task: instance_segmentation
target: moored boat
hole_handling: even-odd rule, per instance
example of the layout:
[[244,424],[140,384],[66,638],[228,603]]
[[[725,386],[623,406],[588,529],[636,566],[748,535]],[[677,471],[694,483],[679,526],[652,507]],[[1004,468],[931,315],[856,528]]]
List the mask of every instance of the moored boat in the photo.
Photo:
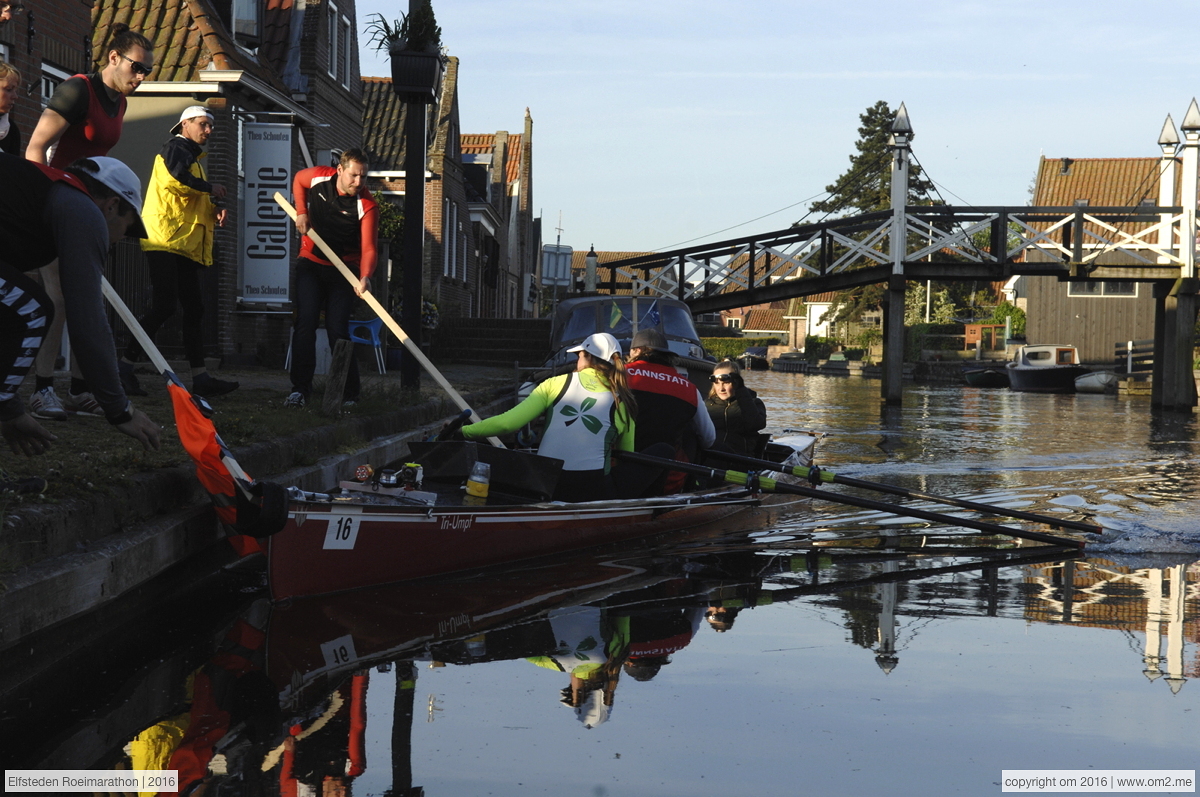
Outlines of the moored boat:
[[982,388],[1001,388],[1008,387],[1010,383],[1008,372],[1003,364],[999,364],[983,366],[976,364],[963,366],[963,376],[967,386]]
[[1116,392],[1119,379],[1115,373],[1110,371],[1094,371],[1076,377],[1074,381],[1075,391],[1081,393],[1101,394],[1105,393]]
[[1070,393],[1075,392],[1075,377],[1089,373],[1089,369],[1080,364],[1077,350],[1073,345],[1055,344],[1033,344],[1023,346],[1019,349],[1015,358],[1006,368],[1012,390],[1021,392]]
[[[719,522],[760,504],[760,497],[740,487],[726,486],[661,497],[574,503],[549,501],[561,462],[527,453],[468,443],[412,443],[414,461],[398,472],[385,469],[386,478],[343,482],[330,494],[291,490],[288,524],[269,541],[268,576],[273,599],[287,599],[477,569],[605,544],[644,538]],[[465,494],[462,487],[476,461],[489,463],[492,475],[486,499]],[[810,458],[814,436],[801,436],[791,443],[777,443],[780,453]]]
[[739,367],[745,370],[768,370],[770,366],[767,357],[768,347],[747,347],[743,353],[736,358]]

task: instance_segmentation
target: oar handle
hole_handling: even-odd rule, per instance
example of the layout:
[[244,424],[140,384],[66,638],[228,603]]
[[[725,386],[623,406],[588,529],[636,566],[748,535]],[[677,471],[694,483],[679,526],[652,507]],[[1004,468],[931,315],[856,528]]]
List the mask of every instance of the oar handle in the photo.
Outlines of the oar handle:
[[[461,410],[470,410],[468,403],[462,397],[450,384],[419,347],[369,291],[364,291],[362,297],[409,352],[435,380]],[[315,229],[311,227],[306,234],[330,261],[353,286],[358,286],[359,279],[346,265],[343,261],[326,243]],[[296,210],[280,192],[275,192],[274,200],[281,206],[294,222],[296,218]],[[488,437],[488,441],[494,446],[504,448],[503,443],[497,437]],[[475,423],[482,419],[471,410],[471,417]]]

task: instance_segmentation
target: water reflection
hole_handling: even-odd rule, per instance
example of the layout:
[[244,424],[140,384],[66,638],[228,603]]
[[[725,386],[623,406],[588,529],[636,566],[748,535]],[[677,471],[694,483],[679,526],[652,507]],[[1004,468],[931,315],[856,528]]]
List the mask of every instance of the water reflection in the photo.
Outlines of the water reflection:
[[[715,531],[645,551],[574,556],[468,579],[402,584],[273,606],[251,599],[237,615],[194,620],[193,639],[122,661],[104,693],[61,670],[4,703],[0,718],[9,767],[176,768],[198,794],[608,794],[985,793],[1005,768],[1188,768],[1200,695],[1188,682],[1197,676],[1200,609],[1194,430],[1192,420],[1157,420],[1138,406],[1101,396],[1073,404],[1021,394],[914,387],[903,411],[879,411],[877,384],[756,373],[775,428],[819,428],[828,432],[821,463],[846,475],[1104,523],[1108,530],[1083,559],[1038,547],[990,541],[883,513],[805,503],[789,507],[768,529]],[[95,669],[99,655],[80,650],[77,670]],[[65,718],[50,730],[44,717]]]

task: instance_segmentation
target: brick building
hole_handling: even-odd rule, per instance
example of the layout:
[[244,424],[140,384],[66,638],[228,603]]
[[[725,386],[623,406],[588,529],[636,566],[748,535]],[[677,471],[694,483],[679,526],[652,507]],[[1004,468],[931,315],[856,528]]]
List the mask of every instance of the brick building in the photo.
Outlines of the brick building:
[[26,3],[7,24],[0,24],[0,58],[16,67],[22,74],[22,94],[11,114],[12,121],[20,128],[24,146],[53,90],[64,80],[75,74],[90,70],[92,25],[90,0],[50,0],[50,2]]
[[[537,316],[537,266],[540,249],[540,220],[532,218],[532,120],[527,108],[523,133],[463,134],[460,130],[458,96],[459,58],[449,57],[443,76],[438,103],[427,117],[428,147],[425,182],[423,298],[437,304],[441,318],[516,318]],[[409,106],[394,95],[390,78],[364,77],[363,81],[363,118],[365,146],[371,159],[370,186],[401,205],[405,191],[405,127]]]
[[[200,103],[214,113],[216,128],[207,145],[209,178],[229,188],[229,219],[216,236],[215,266],[204,273],[206,347],[228,362],[282,366],[289,341],[292,316],[291,264],[299,245],[292,226],[271,198],[277,189],[290,196],[291,177],[305,166],[330,163],[332,150],[361,146],[361,102],[354,0],[266,0],[260,3],[231,0],[96,0],[92,13],[92,63],[104,57],[102,37],[114,22],[124,22],[153,41],[156,61],[153,72],[130,99],[122,139],[110,154],[127,162],[146,185],[156,156],[183,108]],[[148,282],[137,246],[120,248],[113,283],[136,310],[148,299]],[[171,354],[178,317],[160,335],[160,341]]]

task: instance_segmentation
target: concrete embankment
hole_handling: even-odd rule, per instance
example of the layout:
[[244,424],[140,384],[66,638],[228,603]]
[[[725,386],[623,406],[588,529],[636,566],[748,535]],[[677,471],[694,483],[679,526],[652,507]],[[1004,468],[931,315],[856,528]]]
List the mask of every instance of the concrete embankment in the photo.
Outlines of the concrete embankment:
[[[201,557],[231,560],[234,555],[222,536],[208,500],[189,465],[138,474],[120,493],[49,504],[24,504],[11,507],[4,520],[3,536],[10,572],[0,575],[0,653],[31,635],[87,615],[171,569]],[[355,466],[367,462],[377,466],[406,455],[408,441],[425,437],[458,408],[446,397],[429,396],[423,403],[383,414],[345,419],[286,438],[266,441],[233,451],[240,464],[257,478],[313,490],[323,490],[352,475]],[[511,386],[494,383],[463,395],[470,404],[483,414],[492,414],[511,392]],[[347,440],[369,441],[348,446]]]

